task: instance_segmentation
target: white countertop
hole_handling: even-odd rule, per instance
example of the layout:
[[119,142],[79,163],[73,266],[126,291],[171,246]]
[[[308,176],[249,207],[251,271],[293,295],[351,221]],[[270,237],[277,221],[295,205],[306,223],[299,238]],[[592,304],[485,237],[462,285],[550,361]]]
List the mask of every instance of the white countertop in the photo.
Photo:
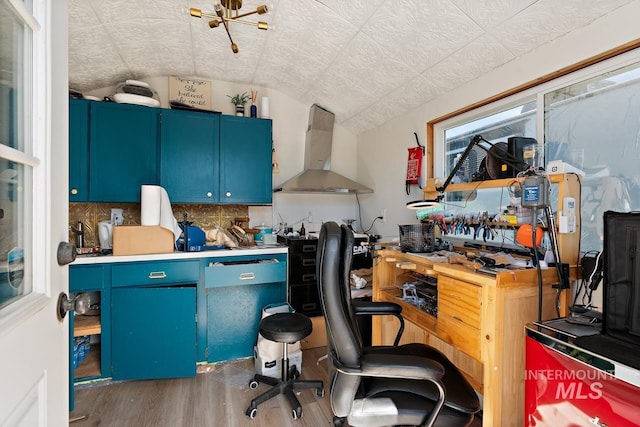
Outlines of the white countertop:
[[105,263],[169,260],[192,259],[223,257],[230,257],[252,255],[261,255],[280,254],[288,252],[288,247],[281,245],[275,245],[266,247],[256,246],[245,249],[228,249],[214,250],[195,252],[185,252],[177,251],[169,253],[138,255],[117,256],[109,255],[100,256],[90,255],[80,255],[69,265],[81,265]]

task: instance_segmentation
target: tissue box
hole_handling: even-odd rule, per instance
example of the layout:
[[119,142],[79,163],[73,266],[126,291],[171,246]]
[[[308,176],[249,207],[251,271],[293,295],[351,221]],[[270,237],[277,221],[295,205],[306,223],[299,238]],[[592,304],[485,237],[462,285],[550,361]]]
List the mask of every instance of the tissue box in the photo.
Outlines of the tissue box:
[[165,253],[169,253],[174,251],[174,235],[171,231],[159,226],[115,226],[113,229],[113,255],[135,255]]

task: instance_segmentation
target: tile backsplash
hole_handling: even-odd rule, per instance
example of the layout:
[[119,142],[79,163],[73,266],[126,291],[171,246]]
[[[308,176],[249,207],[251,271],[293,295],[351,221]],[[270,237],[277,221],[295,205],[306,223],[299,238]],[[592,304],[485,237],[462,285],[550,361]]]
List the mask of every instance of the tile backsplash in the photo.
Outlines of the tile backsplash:
[[[99,246],[97,227],[99,221],[111,219],[111,208],[123,208],[123,225],[140,225],[141,217],[141,208],[139,203],[69,203],[69,225],[75,227],[78,221],[82,221],[84,228],[84,247],[94,247]],[[185,212],[190,222],[206,231],[217,225],[228,229],[235,217],[248,217],[248,205],[219,205],[197,204],[172,204],[173,214],[178,221],[182,221]],[[69,230],[69,242],[75,242],[75,234]]]

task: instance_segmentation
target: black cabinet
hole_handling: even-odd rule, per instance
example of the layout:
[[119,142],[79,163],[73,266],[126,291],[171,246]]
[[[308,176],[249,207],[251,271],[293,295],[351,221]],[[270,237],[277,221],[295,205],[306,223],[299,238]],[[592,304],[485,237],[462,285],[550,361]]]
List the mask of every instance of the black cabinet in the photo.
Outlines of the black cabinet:
[[319,298],[316,271],[316,259],[318,239],[288,239],[287,243],[289,247],[289,291],[288,300],[291,306],[298,312],[311,316],[320,316],[322,313]]

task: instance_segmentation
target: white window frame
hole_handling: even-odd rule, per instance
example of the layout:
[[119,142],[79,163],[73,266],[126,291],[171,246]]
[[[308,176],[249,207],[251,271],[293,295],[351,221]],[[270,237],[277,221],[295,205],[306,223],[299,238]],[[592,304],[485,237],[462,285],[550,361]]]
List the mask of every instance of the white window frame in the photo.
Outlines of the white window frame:
[[445,173],[445,130],[482,118],[530,101],[536,98],[536,128],[538,142],[544,142],[544,95],[559,89],[599,75],[605,72],[617,69],[640,61],[640,47],[573,72],[514,94],[500,100],[489,103],[485,105],[433,124],[434,132],[434,177],[442,177]]
[[[24,253],[32,259],[25,260],[25,280],[31,280],[31,291],[16,301],[0,309],[0,332],[8,332],[22,323],[25,319],[44,308],[52,297],[50,279],[45,272],[49,270],[50,260],[48,256],[49,239],[50,208],[49,192],[46,186],[49,154],[52,144],[50,140],[51,112],[46,102],[34,102],[38,99],[49,99],[51,72],[51,65],[46,53],[51,39],[40,24],[48,16],[52,16],[46,8],[54,6],[44,0],[31,0],[32,11],[20,0],[4,0],[14,9],[30,33],[30,37],[25,37],[22,74],[19,78],[29,78],[29,84],[22,87],[26,94],[21,98],[29,101],[19,103],[22,131],[26,136],[23,149],[19,150],[0,144],[0,156],[6,159],[20,164],[32,170],[31,174],[25,173],[26,180],[23,185],[31,185],[30,198],[24,201],[28,216],[22,220],[30,224],[30,230],[25,233],[25,245],[30,245]],[[44,218],[37,217],[35,212],[47,212]],[[25,126],[24,117],[30,117],[30,122]]]

